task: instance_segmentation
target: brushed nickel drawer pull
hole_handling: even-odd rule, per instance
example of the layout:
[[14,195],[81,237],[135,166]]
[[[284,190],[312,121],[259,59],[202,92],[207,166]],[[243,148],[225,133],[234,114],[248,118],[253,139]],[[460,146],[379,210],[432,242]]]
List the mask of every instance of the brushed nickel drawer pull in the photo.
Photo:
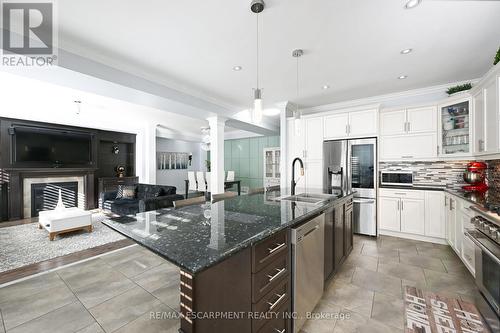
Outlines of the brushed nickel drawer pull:
[[284,268],[280,269],[276,268],[277,273],[274,275],[267,275],[269,279],[269,282],[271,282],[281,275],[282,273],[286,271],[286,268]]
[[275,329],[275,332],[280,333],[285,333],[286,331],[286,329],[281,330],[277,329]]
[[269,255],[270,254],[272,254],[280,250],[286,246],[286,243],[277,243],[277,246],[274,248],[268,248]]
[[286,293],[285,293],[281,295],[277,294],[275,295],[279,297],[274,303],[268,302],[267,302],[270,306],[268,311],[272,311],[286,296]]

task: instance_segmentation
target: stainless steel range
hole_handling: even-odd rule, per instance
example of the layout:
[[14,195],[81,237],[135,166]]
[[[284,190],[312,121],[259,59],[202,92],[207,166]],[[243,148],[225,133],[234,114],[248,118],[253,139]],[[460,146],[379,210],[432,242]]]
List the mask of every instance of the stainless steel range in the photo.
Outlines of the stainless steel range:
[[481,294],[476,300],[476,304],[490,326],[493,332],[500,332],[500,216],[498,207],[489,207],[473,206],[472,208],[477,215],[471,221],[475,228],[466,230],[465,235],[471,239],[475,245],[475,276],[476,284]]

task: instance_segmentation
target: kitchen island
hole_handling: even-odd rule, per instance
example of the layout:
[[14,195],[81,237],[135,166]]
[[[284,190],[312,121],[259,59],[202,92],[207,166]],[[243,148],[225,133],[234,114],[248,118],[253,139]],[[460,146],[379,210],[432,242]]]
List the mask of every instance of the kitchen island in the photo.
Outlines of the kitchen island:
[[[215,203],[209,203],[176,209],[165,209],[105,220],[103,223],[180,267],[180,300],[181,332],[187,333],[196,332],[291,332],[291,302],[293,295],[291,281],[291,254],[290,229],[336,208],[343,214],[330,214],[333,218],[346,215],[344,207],[352,207],[352,193],[333,196],[318,203],[283,200],[279,191],[262,194],[237,197]],[[342,230],[344,259],[352,247],[352,224]],[[335,257],[333,253],[324,257],[331,261]],[[352,223],[352,219],[343,219],[344,223]],[[325,236],[330,242],[334,238]]]

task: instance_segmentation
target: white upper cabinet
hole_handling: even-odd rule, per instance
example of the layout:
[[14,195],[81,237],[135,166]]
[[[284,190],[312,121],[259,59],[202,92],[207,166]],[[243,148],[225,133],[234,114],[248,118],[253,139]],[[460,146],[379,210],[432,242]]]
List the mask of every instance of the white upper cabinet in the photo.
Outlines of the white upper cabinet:
[[422,133],[420,134],[403,135],[393,136],[384,136],[380,138],[380,158],[384,160],[405,160],[418,159],[433,158],[437,157],[437,138],[435,133]]
[[377,109],[372,109],[370,110],[349,112],[329,115],[324,117],[324,139],[330,139],[349,138],[359,137],[376,136],[378,132],[378,114]]
[[412,133],[435,132],[437,129],[437,111],[436,107],[432,106],[431,107],[413,108],[407,109],[407,132]]
[[484,87],[485,103],[485,151],[488,153],[494,153],[498,152],[499,144],[499,138],[498,134],[499,128],[498,118],[499,112],[498,100],[499,96],[498,93],[497,80],[493,80],[488,84]]
[[472,114],[471,109],[472,99],[467,96],[465,97],[454,99],[450,99],[450,101],[439,106],[439,121],[440,125],[439,130],[439,138],[440,154],[443,156],[471,156],[471,150],[471,123],[470,118]]
[[324,122],[324,138],[340,138],[348,136],[349,117],[349,113],[342,113],[326,116],[325,115]]
[[308,160],[319,160],[323,158],[323,118],[319,117],[317,118],[308,118],[304,119],[305,121],[305,158]]
[[305,180],[306,188],[309,189],[313,188],[320,189],[323,187],[323,165],[322,161],[306,161],[305,164]]
[[484,90],[480,89],[478,92],[473,95],[472,100],[474,112],[474,136],[473,151],[476,153],[483,153],[485,150],[485,121],[484,98]]
[[358,137],[372,135],[376,135],[378,127],[378,114],[376,109],[371,110],[354,112],[349,113],[349,137]]
[[380,116],[381,124],[381,135],[400,135],[418,133],[435,132],[437,129],[437,111],[435,106],[431,106],[427,107],[412,108],[390,111],[383,111]]
[[380,117],[380,135],[397,135],[406,133],[406,110],[397,110],[395,111],[387,111],[381,112]]
[[[294,119],[289,119],[287,122],[287,131],[288,153],[288,165],[292,165],[290,164],[295,157],[304,158],[305,152],[305,140],[304,121],[298,121],[296,124]],[[296,125],[300,128],[295,128]]]

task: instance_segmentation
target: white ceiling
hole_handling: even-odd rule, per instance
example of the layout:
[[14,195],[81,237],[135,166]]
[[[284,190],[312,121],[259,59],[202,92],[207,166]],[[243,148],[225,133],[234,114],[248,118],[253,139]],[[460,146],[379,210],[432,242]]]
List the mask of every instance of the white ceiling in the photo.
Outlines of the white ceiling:
[[[500,40],[500,1],[436,1],[424,0],[420,6],[410,10],[403,9],[403,0],[266,0],[267,7],[262,16],[262,43],[264,100],[267,105],[284,100],[299,101],[303,106],[312,106],[418,88],[480,77],[490,68]],[[59,1],[59,47],[197,96],[202,96],[243,109],[250,105],[255,84],[255,43],[256,17],[249,9],[250,0],[227,1],[213,0],[172,1],[158,0],[126,1],[120,0],[84,0],[78,1]],[[301,97],[297,100],[295,62],[290,53],[296,48],[305,49],[305,55],[300,59],[301,77]],[[408,55],[400,55],[400,50],[411,47],[415,51]],[[231,69],[237,64],[244,69],[238,73]],[[408,75],[407,80],[397,80],[398,75]],[[330,85],[331,89],[321,90],[324,84]]]

